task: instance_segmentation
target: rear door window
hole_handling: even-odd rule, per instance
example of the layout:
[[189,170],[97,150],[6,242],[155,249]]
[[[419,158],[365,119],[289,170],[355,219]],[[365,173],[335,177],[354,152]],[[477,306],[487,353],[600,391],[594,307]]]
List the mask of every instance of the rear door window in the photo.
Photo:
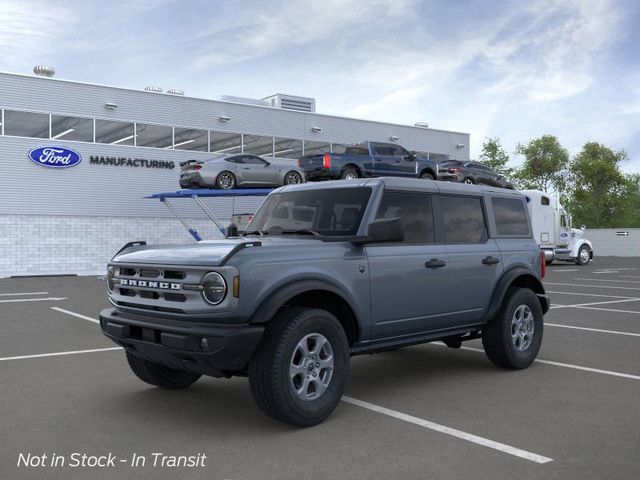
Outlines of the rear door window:
[[431,196],[427,194],[386,191],[383,198],[376,215],[376,219],[400,218],[402,220],[404,228],[404,243],[413,243],[430,244],[434,243],[434,226],[431,202]]
[[499,198],[495,197],[491,199],[496,226],[496,230],[499,235],[514,235],[529,236],[530,232],[529,225],[524,202],[519,198]]
[[481,243],[486,242],[488,237],[482,202],[481,198],[468,196],[446,195],[441,195],[440,202],[446,243],[450,244]]

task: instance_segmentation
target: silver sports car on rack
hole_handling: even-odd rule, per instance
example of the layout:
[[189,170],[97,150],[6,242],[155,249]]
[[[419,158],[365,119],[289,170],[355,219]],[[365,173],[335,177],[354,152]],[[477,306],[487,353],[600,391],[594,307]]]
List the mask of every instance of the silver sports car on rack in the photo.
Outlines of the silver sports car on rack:
[[298,167],[296,160],[292,159],[265,157],[247,154],[220,155],[208,161],[192,160],[180,163],[181,171],[179,184],[181,188],[207,188],[230,189],[240,187],[277,187],[289,184],[305,183],[304,171]]

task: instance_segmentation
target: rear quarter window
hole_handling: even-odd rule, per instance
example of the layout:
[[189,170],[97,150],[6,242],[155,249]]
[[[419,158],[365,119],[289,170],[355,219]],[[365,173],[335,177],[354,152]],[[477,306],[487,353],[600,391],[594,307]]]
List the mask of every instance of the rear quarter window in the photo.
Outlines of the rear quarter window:
[[450,195],[441,195],[440,200],[445,237],[446,244],[464,244],[485,243],[488,237],[481,198],[477,197]]
[[491,199],[497,234],[511,236],[515,235],[520,236],[530,236],[530,231],[528,219],[524,202],[519,198],[499,198],[495,197]]

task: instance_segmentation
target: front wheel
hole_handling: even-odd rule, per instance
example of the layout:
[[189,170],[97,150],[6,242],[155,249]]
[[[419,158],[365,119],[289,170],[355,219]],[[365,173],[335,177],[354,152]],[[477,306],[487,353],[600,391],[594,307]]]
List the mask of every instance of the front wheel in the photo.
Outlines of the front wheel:
[[589,262],[590,258],[590,252],[589,248],[585,245],[582,245],[579,250],[578,253],[576,260],[576,264],[581,266],[585,265]]
[[284,181],[284,185],[297,184],[303,183],[303,181],[302,177],[299,172],[293,171],[289,171],[285,176]]
[[167,389],[183,389],[188,387],[199,379],[202,375],[192,372],[173,369],[144,359],[126,351],[126,357],[129,365],[134,374],[141,380],[148,384]]
[[216,184],[217,188],[225,190],[233,189],[236,185],[236,181],[235,177],[231,172],[227,171],[222,171],[224,172],[219,173],[216,179]]
[[525,288],[511,288],[505,296],[502,307],[497,315],[487,323],[482,332],[482,343],[486,354],[493,363],[504,368],[521,369],[528,367],[536,358],[541,345],[543,332],[543,314],[541,305],[536,295],[532,290]]
[[467,184],[471,184],[471,185],[475,184],[475,183],[472,178],[468,177],[464,179],[462,183]]
[[249,364],[249,381],[252,394],[259,408],[270,417],[297,426],[306,427],[318,424],[327,418],[335,409],[343,394],[349,370],[349,346],[344,330],[336,317],[324,310],[313,308],[289,308],[279,313],[270,323],[260,344]]

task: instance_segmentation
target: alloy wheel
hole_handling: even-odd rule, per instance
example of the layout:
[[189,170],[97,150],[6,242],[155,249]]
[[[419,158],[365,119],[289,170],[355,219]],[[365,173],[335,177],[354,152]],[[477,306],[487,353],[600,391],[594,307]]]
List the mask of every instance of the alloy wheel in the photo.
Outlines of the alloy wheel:
[[531,308],[527,305],[522,304],[516,308],[512,317],[511,328],[512,341],[517,350],[524,351],[528,349],[532,342],[534,333],[534,317]]
[[319,333],[311,333],[302,338],[295,347],[291,359],[289,371],[291,385],[296,395],[301,399],[306,401],[318,399],[329,387],[334,372],[334,361],[333,350],[328,339]]

